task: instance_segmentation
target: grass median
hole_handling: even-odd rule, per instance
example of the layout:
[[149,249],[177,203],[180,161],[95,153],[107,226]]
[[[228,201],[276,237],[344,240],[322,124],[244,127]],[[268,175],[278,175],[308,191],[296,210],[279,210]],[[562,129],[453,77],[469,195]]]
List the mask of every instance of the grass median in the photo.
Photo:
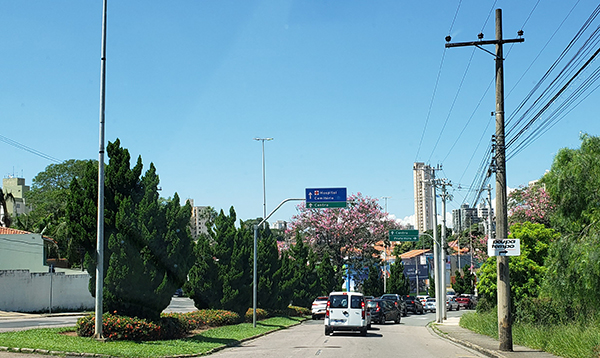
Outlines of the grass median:
[[[600,353],[600,326],[597,324],[584,324],[573,323],[548,325],[535,325],[514,323],[512,327],[513,341],[514,344],[542,350],[563,357],[575,358],[598,357]],[[498,339],[498,334],[497,313],[494,311],[482,313],[466,313],[461,317],[460,326],[476,332]]]
[[159,341],[134,342],[130,341],[113,341],[103,342],[90,338],[79,337],[74,334],[75,327],[63,328],[34,329],[30,330],[0,333],[0,347],[19,348],[26,352],[31,349],[41,352],[87,353],[100,354],[117,357],[158,357],[188,355],[199,355],[204,354],[214,349],[226,346],[234,345],[242,340],[294,325],[304,320],[306,318],[294,317],[274,317],[257,322],[256,329],[249,323],[211,328],[183,339]]

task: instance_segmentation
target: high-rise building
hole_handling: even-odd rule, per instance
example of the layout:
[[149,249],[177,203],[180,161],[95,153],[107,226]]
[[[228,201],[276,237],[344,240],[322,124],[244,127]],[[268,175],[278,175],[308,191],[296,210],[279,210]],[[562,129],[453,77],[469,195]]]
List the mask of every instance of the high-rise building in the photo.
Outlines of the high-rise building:
[[453,222],[453,228],[454,232],[459,233],[469,228],[471,225],[479,223],[484,219],[478,215],[478,209],[469,207],[469,204],[462,204],[459,209],[452,210]]
[[434,225],[433,200],[433,196],[430,183],[429,182],[432,178],[432,169],[430,166],[420,162],[415,162],[413,167],[414,185],[415,224],[416,229],[420,232],[424,232],[428,230],[432,230]]
[[208,221],[210,212],[210,207],[206,206],[194,206],[194,199],[186,199],[189,201],[192,208],[192,214],[190,220],[190,229],[192,237],[196,241],[201,234],[208,234],[208,229],[206,226],[206,222]]

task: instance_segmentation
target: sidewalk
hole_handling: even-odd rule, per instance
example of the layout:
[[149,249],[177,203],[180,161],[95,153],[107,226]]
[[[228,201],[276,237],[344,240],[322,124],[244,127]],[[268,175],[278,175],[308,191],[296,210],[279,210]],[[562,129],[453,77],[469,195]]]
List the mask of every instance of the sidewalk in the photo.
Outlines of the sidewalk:
[[449,317],[445,322],[440,324],[436,323],[431,323],[430,328],[437,334],[442,337],[477,351],[490,357],[507,358],[525,357],[530,358],[551,358],[556,356],[546,352],[529,348],[523,346],[513,345],[513,352],[499,351],[499,340],[483,335],[479,334],[459,326],[460,317]]

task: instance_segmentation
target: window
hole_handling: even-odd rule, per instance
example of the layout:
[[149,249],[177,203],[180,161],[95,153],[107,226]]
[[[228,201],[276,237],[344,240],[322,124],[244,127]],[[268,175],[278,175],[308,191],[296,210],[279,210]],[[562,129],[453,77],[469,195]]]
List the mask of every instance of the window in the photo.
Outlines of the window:
[[330,296],[330,308],[348,308],[348,296],[346,295],[334,295]]
[[354,309],[358,308],[358,309],[362,308],[363,297],[361,296],[351,296],[351,308],[355,308]]

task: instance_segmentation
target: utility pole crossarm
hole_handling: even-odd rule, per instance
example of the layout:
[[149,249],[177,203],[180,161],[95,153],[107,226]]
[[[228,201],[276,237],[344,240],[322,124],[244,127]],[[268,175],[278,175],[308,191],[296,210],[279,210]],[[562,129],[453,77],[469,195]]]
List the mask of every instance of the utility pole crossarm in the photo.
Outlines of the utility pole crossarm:
[[515,39],[490,40],[482,41],[461,42],[453,43],[446,43],[445,46],[446,48],[459,47],[469,46],[492,45],[508,43],[515,43],[524,42],[524,38],[517,38]]

